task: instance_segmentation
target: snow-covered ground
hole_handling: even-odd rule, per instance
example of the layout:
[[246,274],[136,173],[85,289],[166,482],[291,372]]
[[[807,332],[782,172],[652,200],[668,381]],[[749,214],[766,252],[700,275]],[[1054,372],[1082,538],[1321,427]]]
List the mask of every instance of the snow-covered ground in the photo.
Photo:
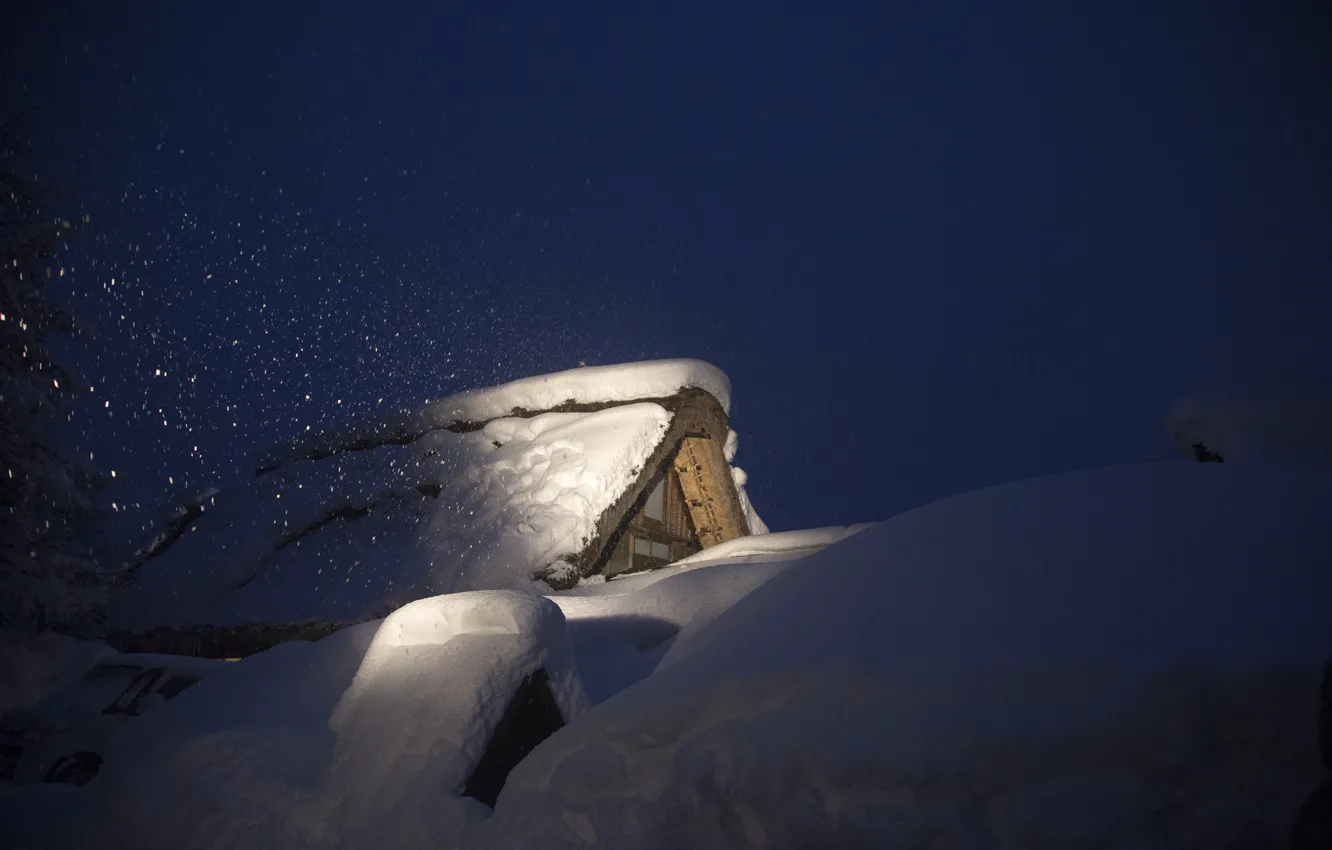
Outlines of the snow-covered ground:
[[[1331,476],[1316,466],[1181,464],[1107,468],[1014,483],[935,502],[868,528],[828,529],[725,544],[661,572],[625,577],[541,599],[503,592],[433,598],[313,644],[293,643],[230,665],[125,728],[107,750],[104,772],[85,788],[32,786],[0,793],[0,816],[23,847],[515,847],[1279,847],[1299,804],[1320,780],[1315,728],[1319,667],[1332,650]],[[460,795],[460,784],[514,682],[539,663],[549,669],[568,723],[518,764],[493,811]]]
[[774,533],[734,539],[703,551],[666,568],[618,577],[611,581],[588,584],[550,597],[563,611],[578,658],[578,666],[589,696],[597,703],[647,676],[670,654],[671,647],[709,622],[794,561],[835,543],[866,526],[854,526]]
[[920,507],[789,566],[686,640],[678,640],[653,674],[570,725],[517,767],[494,813],[472,837],[472,846],[579,847],[855,846],[1178,847],[1281,846],[1297,806],[1320,778],[1314,738],[1319,667],[1332,650],[1332,524],[1332,478],[1300,468],[1170,465],[1102,469],[991,488]]

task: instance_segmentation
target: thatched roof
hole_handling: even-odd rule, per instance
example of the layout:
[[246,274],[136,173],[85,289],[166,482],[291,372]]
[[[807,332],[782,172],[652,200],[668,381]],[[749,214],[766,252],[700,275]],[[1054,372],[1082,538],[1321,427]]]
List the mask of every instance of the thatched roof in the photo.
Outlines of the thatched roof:
[[316,632],[381,616],[414,599],[461,590],[511,588],[548,592],[598,571],[629,517],[641,506],[648,488],[677,458],[688,455],[695,514],[704,545],[762,529],[727,461],[729,382],[718,369],[702,362],[684,360],[578,369],[453,396],[379,422],[344,426],[307,436],[262,455],[255,478],[216,490],[179,511],[132,567],[111,613],[110,627],[118,633],[206,633],[214,644],[217,633],[288,632],[294,625]]

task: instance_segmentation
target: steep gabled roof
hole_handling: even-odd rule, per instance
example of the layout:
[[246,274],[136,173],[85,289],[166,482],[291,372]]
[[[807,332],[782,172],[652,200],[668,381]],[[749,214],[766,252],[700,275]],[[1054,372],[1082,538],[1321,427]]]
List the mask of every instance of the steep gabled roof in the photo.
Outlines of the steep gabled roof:
[[118,633],[207,628],[213,631],[271,630],[302,624],[315,632],[380,616],[419,597],[472,589],[564,587],[599,569],[653,483],[681,457],[696,480],[690,507],[702,546],[763,529],[728,463],[728,381],[718,369],[700,361],[686,360],[579,369],[452,396],[382,422],[342,427],[308,436],[262,456],[255,479],[215,492],[183,511],[133,566],[111,612],[110,627]]

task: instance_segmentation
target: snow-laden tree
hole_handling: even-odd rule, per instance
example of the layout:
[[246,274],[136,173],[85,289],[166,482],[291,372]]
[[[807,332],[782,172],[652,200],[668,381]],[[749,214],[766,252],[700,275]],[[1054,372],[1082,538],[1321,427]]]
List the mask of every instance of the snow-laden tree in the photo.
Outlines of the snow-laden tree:
[[86,384],[53,357],[52,342],[57,336],[81,332],[73,312],[53,301],[50,284],[65,272],[55,261],[76,223],[57,216],[51,209],[56,194],[27,169],[30,147],[23,141],[16,121],[0,124],[0,627],[37,628],[59,626],[83,631],[99,622],[105,594],[104,583],[84,539],[97,514],[96,494],[100,481],[92,470],[61,447],[56,425],[68,414],[71,400]]

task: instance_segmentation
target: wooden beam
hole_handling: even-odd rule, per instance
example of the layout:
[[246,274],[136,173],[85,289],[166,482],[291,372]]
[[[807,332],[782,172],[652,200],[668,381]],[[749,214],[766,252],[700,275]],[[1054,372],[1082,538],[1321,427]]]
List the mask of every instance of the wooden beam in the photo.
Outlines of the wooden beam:
[[723,483],[730,481],[730,471],[721,447],[716,441],[708,437],[688,436],[682,440],[674,465],[684,493],[687,507],[703,549],[745,535],[743,521],[736,510]]

